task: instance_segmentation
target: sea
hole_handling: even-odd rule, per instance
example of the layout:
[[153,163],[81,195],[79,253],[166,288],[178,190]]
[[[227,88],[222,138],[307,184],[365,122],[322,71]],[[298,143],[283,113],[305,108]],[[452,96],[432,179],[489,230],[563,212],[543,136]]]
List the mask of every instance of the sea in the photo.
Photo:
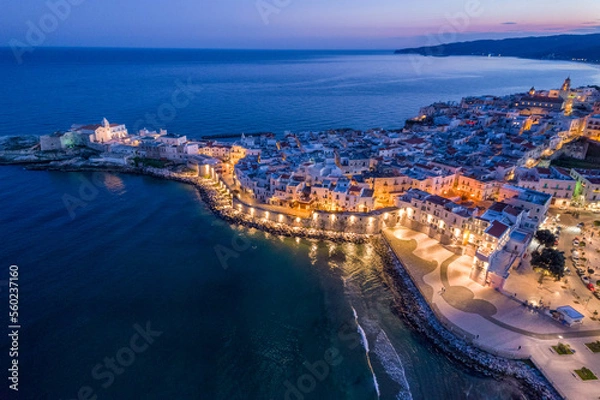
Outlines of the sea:
[[[9,350],[14,345],[5,332],[0,338],[1,399],[204,399],[215,400],[256,399],[308,400],[335,399],[521,399],[524,395],[514,382],[484,377],[450,360],[392,312],[393,297],[384,283],[382,262],[371,245],[339,244],[276,236],[228,224],[212,216],[193,186],[146,177],[104,173],[68,173],[26,170],[16,165],[0,167],[0,287],[2,331],[7,332],[9,266],[17,265],[19,286],[18,395],[8,388]],[[468,95],[499,95],[560,86],[569,75],[575,85],[600,85],[600,67],[581,63],[478,57],[431,58],[393,55],[391,51],[283,51],[38,48],[24,56],[23,64],[17,63],[9,49],[0,50],[0,135],[41,135],[68,128],[73,124],[99,123],[103,118],[127,125],[130,130],[163,128],[195,139],[205,135],[337,129],[402,128],[406,119],[417,115],[420,107],[438,101],[457,101]]]

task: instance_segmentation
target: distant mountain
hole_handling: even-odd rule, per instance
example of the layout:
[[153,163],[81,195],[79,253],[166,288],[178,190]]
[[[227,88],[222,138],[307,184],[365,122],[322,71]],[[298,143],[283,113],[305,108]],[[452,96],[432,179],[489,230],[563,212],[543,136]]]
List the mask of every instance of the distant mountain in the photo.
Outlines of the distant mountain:
[[496,40],[483,40],[452,43],[434,46],[396,50],[395,54],[415,54],[440,57],[451,56],[501,56],[548,60],[575,60],[596,63],[600,63],[600,34],[591,34],[587,35],[563,35],[543,37],[532,37]]

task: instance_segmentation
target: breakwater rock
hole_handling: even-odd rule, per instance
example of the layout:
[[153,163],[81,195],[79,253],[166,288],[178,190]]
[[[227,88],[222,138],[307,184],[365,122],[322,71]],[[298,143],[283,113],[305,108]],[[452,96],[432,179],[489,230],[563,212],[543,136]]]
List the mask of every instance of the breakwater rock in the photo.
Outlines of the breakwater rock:
[[[560,399],[561,397],[537,369],[523,361],[510,360],[492,355],[462,340],[443,326],[439,321],[403,267],[380,235],[366,235],[293,227],[269,221],[257,220],[232,208],[230,196],[224,194],[213,181],[182,173],[174,170],[120,165],[91,163],[84,158],[51,160],[25,162],[27,169],[72,172],[100,172],[144,175],[181,182],[195,186],[206,205],[215,215],[230,223],[260,230],[276,235],[299,238],[307,238],[337,242],[372,243],[384,262],[384,279],[395,295],[395,313],[437,348],[451,358],[468,368],[484,375],[502,379],[513,379],[517,381],[529,399]],[[5,164],[22,164],[14,161]]]
[[408,273],[401,264],[383,238],[379,237],[372,240],[377,253],[383,258],[386,280],[395,295],[396,302],[394,310],[403,320],[417,332],[428,339],[437,348],[451,358],[470,369],[482,374],[500,379],[511,378],[516,380],[529,399],[558,399],[562,398],[539,370],[524,361],[512,360],[492,355],[463,340],[450,331],[444,326],[439,321]]
[[27,165],[26,169],[37,170],[46,170],[68,172],[107,172],[143,175],[185,183],[195,186],[199,192],[202,199],[213,214],[231,224],[254,228],[275,235],[296,238],[302,238],[332,241],[338,243],[346,242],[359,243],[365,243],[374,235],[369,235],[331,231],[308,228],[294,227],[279,223],[257,219],[233,209],[231,197],[218,190],[215,183],[209,179],[199,178],[190,174],[184,174],[176,170],[160,168],[125,166],[111,164],[91,163],[87,160],[79,158],[66,161],[58,161],[47,163],[36,163]]

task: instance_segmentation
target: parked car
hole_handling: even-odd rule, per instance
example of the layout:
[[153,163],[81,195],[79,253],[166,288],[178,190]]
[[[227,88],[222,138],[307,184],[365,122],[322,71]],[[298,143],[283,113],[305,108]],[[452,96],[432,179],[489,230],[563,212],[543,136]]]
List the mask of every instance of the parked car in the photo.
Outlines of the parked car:
[[577,275],[581,276],[585,275],[585,271],[581,268],[576,268],[576,271]]
[[590,279],[586,275],[582,275],[581,278],[582,281],[587,285],[591,284],[590,283]]
[[588,285],[587,283],[587,288],[591,291],[595,293],[596,289],[594,284],[590,283]]
[[574,239],[572,243],[574,246],[579,246],[580,242],[578,239]]
[[600,299],[600,293],[599,291],[595,291],[594,293],[593,291],[593,295],[598,299]]

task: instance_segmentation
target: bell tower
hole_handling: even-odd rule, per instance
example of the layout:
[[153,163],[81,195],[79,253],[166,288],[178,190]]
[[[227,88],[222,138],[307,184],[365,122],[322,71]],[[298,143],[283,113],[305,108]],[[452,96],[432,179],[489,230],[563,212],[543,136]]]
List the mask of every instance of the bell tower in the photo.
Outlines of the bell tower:
[[571,87],[571,82],[570,75],[564,82],[562,86],[561,91],[566,92],[570,91]]

